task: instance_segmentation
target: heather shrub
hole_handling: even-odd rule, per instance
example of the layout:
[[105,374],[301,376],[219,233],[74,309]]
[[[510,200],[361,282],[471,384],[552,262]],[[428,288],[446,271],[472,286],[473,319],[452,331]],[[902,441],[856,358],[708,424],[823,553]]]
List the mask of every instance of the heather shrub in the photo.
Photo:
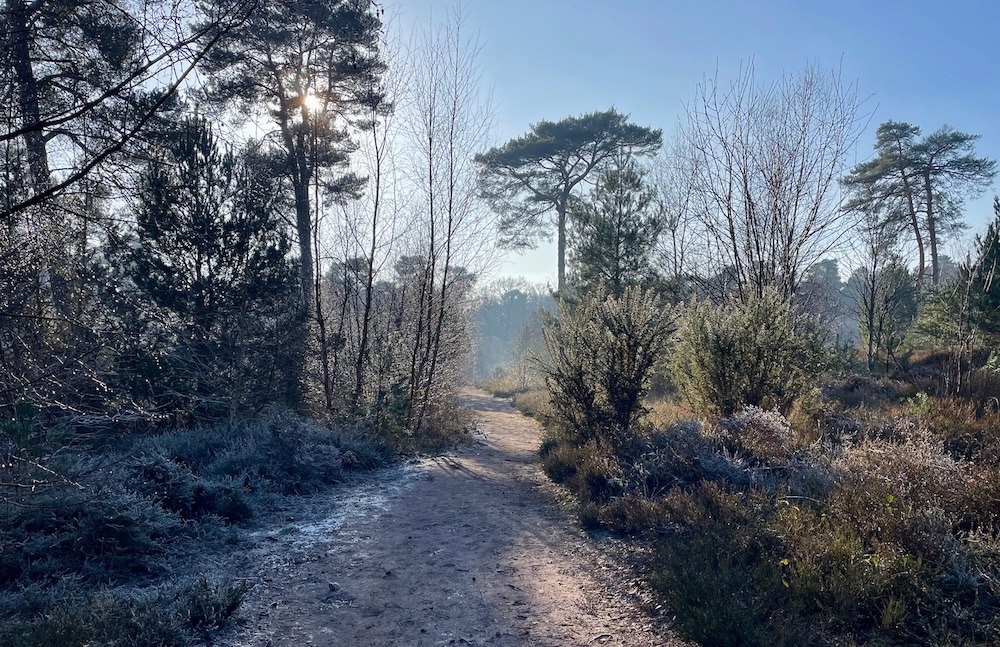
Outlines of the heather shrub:
[[343,479],[345,471],[375,467],[386,463],[390,451],[353,427],[328,427],[277,411],[241,424],[179,431],[118,441],[119,449],[103,448],[96,441],[47,453],[38,459],[43,442],[20,445],[4,430],[0,430],[0,493],[9,504],[0,508],[0,645],[109,645],[138,646],[187,645],[202,642],[229,623],[249,588],[246,584],[203,579],[192,583],[172,581],[165,564],[190,558],[192,554],[224,550],[225,542],[237,536],[225,525],[244,522],[273,502],[273,495],[314,492]]
[[232,483],[246,484],[251,488],[287,494],[310,493],[341,481],[345,470],[374,468],[389,461],[390,450],[358,429],[340,426],[332,429],[284,412],[273,412],[253,421],[249,421],[230,428],[224,426],[184,430],[160,435],[139,443],[139,450],[165,460],[190,472],[190,478],[203,481],[215,479],[223,489]]
[[597,514],[597,518],[601,525],[615,532],[625,534],[645,534],[659,529],[664,520],[663,505],[657,499],[646,497],[640,493],[632,492],[611,499],[608,503],[600,508]]
[[185,519],[195,519],[207,515],[213,515],[228,523],[238,523],[253,517],[253,509],[246,499],[242,485],[227,479],[222,482],[212,479],[200,479],[185,465],[168,460],[161,455],[139,456],[132,467],[136,482],[135,488],[167,510],[178,514]]
[[792,449],[793,433],[789,422],[777,410],[767,411],[752,405],[748,405],[739,412],[727,418],[720,419],[718,424],[726,437],[737,450],[747,453],[755,459],[765,462],[779,462],[789,458]]
[[648,437],[638,440],[627,453],[631,481],[636,490],[651,495],[656,495],[678,485],[693,484],[710,477],[704,460],[715,452],[716,448],[712,440],[702,434],[702,424],[695,422],[676,423],[667,429],[654,431]]
[[542,457],[542,466],[548,476],[554,481],[565,485],[577,498],[581,503],[604,503],[623,492],[625,471],[617,455],[607,443],[598,439],[593,439],[580,446],[563,441],[550,444],[545,447]]
[[733,301],[717,306],[707,303],[696,303],[689,306],[681,321],[677,343],[672,355],[673,379],[679,391],[701,413],[730,416],[746,405],[787,412],[795,399],[812,388],[831,360],[831,354],[825,345],[826,335],[817,318],[797,312],[773,291],[769,290],[761,297],[752,298],[743,303]]
[[1000,426],[995,412],[984,410],[982,402],[949,396],[933,398],[922,420],[933,435],[942,440],[945,450],[954,457],[989,465],[1000,466]]
[[566,482],[582,501],[603,503],[622,493],[624,472],[617,457],[608,445],[598,440],[591,440],[579,449],[575,473]]
[[822,388],[822,393],[824,398],[844,409],[853,409],[861,407],[872,409],[888,403],[894,402],[914,391],[911,387],[901,382],[884,377],[877,377],[866,374],[856,374],[833,379],[825,383]]
[[640,537],[654,547],[650,580],[684,636],[710,645],[894,644],[1000,644],[1000,427],[994,403],[932,396],[913,383],[863,376],[840,378],[819,389],[816,381],[828,359],[816,322],[769,295],[744,305],[694,305],[681,324],[679,346],[671,353],[676,385],[695,410],[712,416],[704,422],[683,421],[685,412],[676,404],[659,405],[657,428],[644,422],[618,434],[589,363],[599,361],[595,347],[582,342],[596,337],[597,305],[582,303],[560,332],[573,332],[580,340],[558,374],[550,375],[550,389],[562,388],[560,401],[553,395],[556,422],[542,446],[545,471],[576,495],[580,525]]
[[543,469],[549,478],[557,483],[565,483],[575,475],[585,450],[569,443],[549,438],[544,441],[540,449]]
[[193,582],[152,588],[139,592],[105,589],[83,592],[65,587],[28,587],[16,596],[0,595],[0,610],[9,620],[0,624],[0,644],[24,647],[78,647],[82,645],[104,645],[110,647],[170,647],[209,643],[213,634],[232,625],[236,612],[251,588],[248,583],[225,580],[210,580],[203,577]]
[[84,584],[127,582],[150,577],[162,572],[161,557],[169,543],[189,534],[181,519],[147,499],[121,487],[116,481],[98,491],[91,492],[68,485],[52,489],[34,498],[29,506],[15,506],[6,510],[0,535],[5,550],[0,551],[0,589],[14,590],[29,583],[51,583],[62,577],[77,578]]
[[684,496],[674,495],[667,500],[668,507],[683,512],[677,517],[693,525],[691,531],[657,543],[651,583],[675,615],[677,626],[685,636],[705,645],[794,645],[812,643],[808,631],[790,617],[791,605],[782,582],[779,543],[767,530],[764,521],[770,517],[772,504],[766,495],[758,492],[734,493],[710,484],[703,484],[692,489]]

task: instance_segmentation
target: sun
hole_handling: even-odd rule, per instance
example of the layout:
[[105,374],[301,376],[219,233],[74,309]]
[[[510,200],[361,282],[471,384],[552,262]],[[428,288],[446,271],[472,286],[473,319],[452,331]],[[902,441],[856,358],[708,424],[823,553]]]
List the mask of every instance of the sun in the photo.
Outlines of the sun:
[[312,92],[308,92],[303,97],[302,102],[305,109],[312,113],[318,111],[322,106],[322,102],[321,98]]

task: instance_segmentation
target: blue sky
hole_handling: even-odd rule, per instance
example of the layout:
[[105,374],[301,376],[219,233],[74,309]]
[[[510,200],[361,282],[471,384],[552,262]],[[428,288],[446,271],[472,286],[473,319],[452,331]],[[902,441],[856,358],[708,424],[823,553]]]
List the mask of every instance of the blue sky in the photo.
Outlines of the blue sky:
[[[528,131],[531,123],[615,106],[641,124],[662,128],[668,138],[701,80],[716,73],[723,85],[736,77],[741,65],[753,59],[758,79],[766,81],[799,71],[809,62],[842,69],[844,81],[855,81],[873,120],[858,142],[857,161],[870,156],[876,125],[888,119],[911,122],[930,132],[945,124],[982,136],[977,153],[1000,160],[1000,3],[965,0],[938,1],[781,1],[695,0],[686,2],[646,0],[466,0],[467,29],[480,35],[484,83],[491,88],[497,107],[500,142]],[[541,281],[555,281],[555,254],[550,246],[509,260],[501,271]],[[455,3],[436,0],[397,0],[385,3],[388,12],[398,11],[403,25],[444,18]],[[982,230],[991,217],[993,188],[981,199],[967,205],[966,217],[971,233]]]

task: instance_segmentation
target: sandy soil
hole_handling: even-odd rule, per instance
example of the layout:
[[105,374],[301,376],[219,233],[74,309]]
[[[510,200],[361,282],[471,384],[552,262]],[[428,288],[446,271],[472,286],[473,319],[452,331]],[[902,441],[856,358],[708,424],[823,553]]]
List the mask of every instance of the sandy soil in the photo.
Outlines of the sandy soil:
[[270,528],[255,533],[245,565],[258,581],[244,608],[245,625],[219,644],[254,646],[377,646],[486,645],[504,646],[635,645],[682,645],[669,630],[644,611],[648,597],[619,544],[609,537],[595,542],[573,526],[572,518],[558,505],[559,491],[542,474],[536,458],[541,435],[537,424],[516,412],[506,403],[474,392],[464,395],[466,405],[477,412],[481,420],[476,444],[451,456],[418,461],[380,473],[337,494],[302,499],[280,513]]

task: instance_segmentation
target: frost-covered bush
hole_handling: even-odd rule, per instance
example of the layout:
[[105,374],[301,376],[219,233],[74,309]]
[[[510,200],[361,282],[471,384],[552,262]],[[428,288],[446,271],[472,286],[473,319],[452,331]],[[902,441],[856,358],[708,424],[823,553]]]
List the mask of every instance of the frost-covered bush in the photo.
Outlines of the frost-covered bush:
[[574,443],[581,444],[598,437],[611,440],[617,444],[627,438],[645,412],[642,401],[648,389],[652,366],[664,348],[675,326],[672,313],[664,309],[653,294],[637,288],[628,288],[621,297],[606,296],[599,289],[574,306],[561,305],[559,315],[548,318],[545,328],[545,341],[550,357],[543,370],[553,406],[555,422],[566,431]]
[[830,361],[830,353],[825,344],[825,333],[817,318],[794,311],[791,304],[769,289],[762,297],[754,297],[743,303],[733,301],[719,306],[708,303],[691,304],[681,322],[678,341],[672,356],[672,370],[674,381],[679,390],[696,408],[705,413],[729,416],[748,405],[787,412],[796,398],[814,386]]
[[730,417],[721,419],[718,424],[734,442],[735,446],[758,459],[766,461],[780,461],[788,458],[792,448],[793,432],[788,420],[777,410],[766,411],[757,406],[747,405],[742,410]]
[[142,451],[183,466],[200,479],[215,479],[224,484],[234,480],[254,488],[289,494],[312,492],[342,480],[344,470],[373,468],[385,464],[389,459],[389,450],[360,430],[347,426],[330,428],[285,412],[276,411],[232,428],[224,426],[186,430],[159,436],[141,444]]

